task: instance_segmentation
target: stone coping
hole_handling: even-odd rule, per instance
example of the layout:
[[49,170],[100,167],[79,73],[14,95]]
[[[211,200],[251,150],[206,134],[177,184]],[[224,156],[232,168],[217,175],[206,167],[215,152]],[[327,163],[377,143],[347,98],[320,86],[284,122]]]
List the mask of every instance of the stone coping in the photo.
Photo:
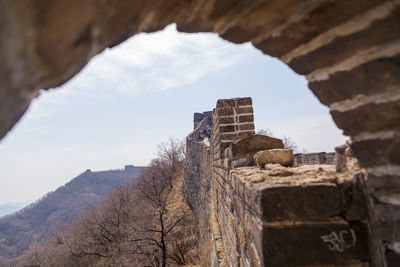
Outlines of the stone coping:
[[239,167],[231,170],[231,175],[240,176],[244,182],[251,184],[259,184],[259,186],[293,186],[317,184],[333,183],[336,184],[352,181],[355,173],[349,172],[337,173],[334,165],[296,165],[292,167],[284,167],[278,164],[268,164],[265,169],[261,169],[258,167]]

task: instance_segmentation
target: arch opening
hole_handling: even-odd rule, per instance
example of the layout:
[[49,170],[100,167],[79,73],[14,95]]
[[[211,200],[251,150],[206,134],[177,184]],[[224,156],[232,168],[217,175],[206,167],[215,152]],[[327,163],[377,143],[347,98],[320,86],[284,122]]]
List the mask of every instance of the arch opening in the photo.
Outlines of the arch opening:
[[[400,43],[397,29],[399,25],[399,1],[302,1],[270,2],[256,1],[246,4],[233,1],[222,4],[217,1],[180,2],[171,0],[150,2],[145,4],[105,2],[96,6],[90,1],[80,3],[59,1],[54,3],[37,5],[1,2],[4,23],[1,33],[3,49],[0,58],[5,65],[1,73],[0,95],[3,103],[0,109],[0,135],[4,135],[20,117],[40,88],[48,88],[61,84],[78,72],[92,56],[108,46],[114,46],[135,33],[155,31],[172,22],[176,22],[180,31],[192,32],[205,31],[216,32],[223,38],[235,43],[250,41],[263,52],[280,58],[298,73],[307,76],[310,88],[322,103],[330,107],[331,115],[338,126],[353,139],[352,148],[361,165],[368,171],[367,190],[371,195],[371,215],[373,219],[373,230],[377,237],[375,250],[383,260],[383,250],[398,252],[398,216],[399,147],[399,63]],[[70,18],[74,18],[73,23],[64,23]]]
[[[254,98],[255,122],[257,129],[270,128],[276,137],[288,136],[297,146],[295,153],[308,152],[333,152],[335,146],[343,144],[346,140],[330,119],[328,112],[306,88],[306,81],[280,62],[262,54],[249,44],[238,46],[222,40],[217,35],[205,34],[185,34],[177,32],[173,24],[160,32],[136,36],[117,47],[102,53],[92,60],[85,69],[62,87],[48,91],[41,91],[40,96],[34,100],[21,122],[2,140],[0,158],[3,163],[0,169],[4,181],[13,187],[4,186],[0,202],[15,202],[24,196],[24,201],[32,201],[53,190],[87,168],[94,170],[115,169],[129,163],[144,166],[152,159],[155,147],[170,136],[186,136],[191,127],[191,114],[197,110],[211,109],[218,99],[249,95]],[[21,190],[19,184],[29,185],[29,190]],[[142,55],[136,57],[134,51],[142,50]]]

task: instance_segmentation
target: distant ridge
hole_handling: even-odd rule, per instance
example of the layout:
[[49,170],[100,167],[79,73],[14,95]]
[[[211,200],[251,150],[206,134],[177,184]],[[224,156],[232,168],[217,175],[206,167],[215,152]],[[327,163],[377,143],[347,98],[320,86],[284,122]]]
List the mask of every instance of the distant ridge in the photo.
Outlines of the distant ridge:
[[8,215],[14,213],[19,210],[26,206],[28,204],[27,202],[23,203],[19,203],[9,202],[8,203],[4,203],[0,204],[0,218],[6,215]]
[[145,167],[139,167],[127,164],[123,170],[113,170],[93,172],[89,169],[79,175],[63,186],[59,187],[56,191],[47,193],[44,197],[32,204],[13,214],[0,218],[0,257],[11,258],[19,256],[23,253],[31,246],[51,238],[54,233],[62,229],[63,227],[85,211],[94,207],[110,192],[115,188],[128,182],[136,178]]

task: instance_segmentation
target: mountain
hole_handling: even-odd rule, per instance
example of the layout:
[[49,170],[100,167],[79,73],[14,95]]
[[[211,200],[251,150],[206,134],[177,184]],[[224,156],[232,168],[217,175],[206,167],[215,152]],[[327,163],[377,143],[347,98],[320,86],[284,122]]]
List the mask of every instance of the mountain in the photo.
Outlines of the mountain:
[[14,214],[0,218],[0,257],[10,258],[19,256],[31,246],[42,242],[49,239],[57,232],[61,231],[65,225],[71,222],[79,215],[95,206],[111,191],[117,187],[137,177],[145,167],[137,167],[132,165],[128,165],[122,170],[114,170],[94,172],[87,170],[63,186],[59,187],[56,191],[48,193],[39,200]]
[[27,205],[27,203],[14,203],[8,202],[10,203],[4,203],[0,204],[0,217],[11,214],[21,209]]

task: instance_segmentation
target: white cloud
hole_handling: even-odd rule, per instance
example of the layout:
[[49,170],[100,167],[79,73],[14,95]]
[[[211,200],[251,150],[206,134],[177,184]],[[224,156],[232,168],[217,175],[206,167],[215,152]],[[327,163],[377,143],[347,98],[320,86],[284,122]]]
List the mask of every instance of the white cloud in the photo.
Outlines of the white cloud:
[[40,106],[33,102],[29,116],[35,120],[44,118],[54,114],[61,109],[67,110],[84,101],[99,100],[108,102],[121,96],[126,97],[135,97],[142,94],[165,92],[181,86],[185,86],[194,83],[208,74],[227,68],[248,59],[248,55],[254,48],[249,44],[237,45],[226,42],[215,34],[205,33],[190,34],[177,32],[176,25],[170,25],[163,30],[155,33],[142,33],[135,36],[115,48],[106,50],[92,59],[84,69],[59,90],[41,91]]
[[115,89],[113,93],[117,92],[132,97],[151,92],[159,92],[189,84],[194,82],[208,74],[236,64],[245,59],[247,54],[253,49],[250,44],[238,46],[224,41],[214,34],[188,34],[176,32],[175,25],[170,25],[160,32],[147,34],[143,33],[135,36],[119,46],[108,50],[96,57],[92,61],[79,77],[79,86],[98,95],[100,89],[106,94],[111,93],[103,91]]

